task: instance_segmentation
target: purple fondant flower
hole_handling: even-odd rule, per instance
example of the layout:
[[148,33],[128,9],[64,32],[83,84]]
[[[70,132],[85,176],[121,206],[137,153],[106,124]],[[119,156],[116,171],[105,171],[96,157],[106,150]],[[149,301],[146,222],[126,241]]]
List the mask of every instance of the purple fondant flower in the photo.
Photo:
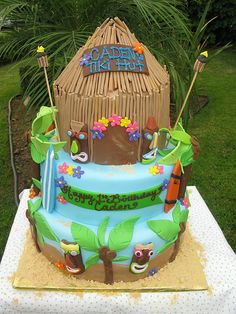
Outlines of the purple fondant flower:
[[141,135],[138,131],[137,129],[136,131],[130,132],[129,135],[129,140],[132,141],[137,141],[140,137]]
[[166,179],[165,179],[162,184],[162,191],[167,190],[169,183],[170,182]]
[[61,188],[65,188],[64,187],[67,183],[63,176],[61,176],[61,177],[56,179],[56,186]]
[[98,138],[100,141],[104,136],[104,135],[100,130],[96,129],[91,129],[92,134],[93,132],[92,137],[93,139]]
[[151,269],[148,274],[149,276],[153,276],[158,272],[157,267],[156,269],[155,267]]
[[90,58],[91,57],[85,54],[81,57],[80,61],[80,65],[83,66],[87,66],[89,62]]
[[81,168],[79,165],[78,167],[73,169],[73,173],[74,171],[73,176],[74,177],[76,177],[80,179],[81,177],[82,174],[83,176],[84,172],[85,171],[81,170]]

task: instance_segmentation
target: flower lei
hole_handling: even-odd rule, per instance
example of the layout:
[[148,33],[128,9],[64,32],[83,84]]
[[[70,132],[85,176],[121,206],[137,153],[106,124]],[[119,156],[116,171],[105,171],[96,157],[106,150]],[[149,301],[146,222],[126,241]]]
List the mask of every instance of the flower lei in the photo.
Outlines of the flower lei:
[[136,121],[132,123],[130,119],[127,118],[129,117],[122,117],[115,114],[113,114],[108,118],[103,117],[96,122],[94,122],[94,124],[92,128],[91,127],[92,137],[94,139],[96,138],[101,139],[104,137],[103,131],[104,132],[110,124],[113,128],[113,126],[117,126],[119,125],[126,128],[126,132],[128,133],[129,139],[131,141],[137,141],[141,136],[141,135],[138,131],[138,125]]

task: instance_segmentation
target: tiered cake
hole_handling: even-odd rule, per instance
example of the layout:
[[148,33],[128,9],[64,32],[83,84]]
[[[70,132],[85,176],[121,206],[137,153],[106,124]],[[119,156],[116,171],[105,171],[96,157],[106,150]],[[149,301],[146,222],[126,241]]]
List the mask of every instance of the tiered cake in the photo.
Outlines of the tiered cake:
[[[168,262],[174,260],[179,248],[181,235],[184,231],[188,215],[189,200],[185,192],[192,162],[198,155],[198,142],[186,133],[180,124],[174,129],[169,128],[169,76],[146,47],[140,44],[124,23],[116,18],[106,20],[79,51],[54,83],[54,96],[56,108],[42,107],[32,125],[31,136],[31,151],[33,162],[34,176],[27,213],[36,247],[56,266],[64,272],[80,278],[99,281],[111,284],[115,281],[134,281],[154,274]],[[39,64],[46,67],[45,53],[38,53]],[[58,129],[52,119],[57,113]]]

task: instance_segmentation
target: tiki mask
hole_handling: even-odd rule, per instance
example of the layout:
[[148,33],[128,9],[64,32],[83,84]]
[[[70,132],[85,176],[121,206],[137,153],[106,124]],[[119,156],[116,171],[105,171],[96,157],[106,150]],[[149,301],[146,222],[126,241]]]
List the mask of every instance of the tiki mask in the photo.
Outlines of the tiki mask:
[[150,243],[146,245],[140,244],[136,244],[134,248],[134,252],[132,260],[130,266],[130,271],[133,273],[138,274],[142,273],[146,271],[148,267],[150,258],[153,254],[153,243]]
[[62,240],[60,243],[60,247],[63,249],[64,253],[66,270],[71,274],[73,274],[75,275],[83,273],[85,270],[81,254],[80,247],[76,242],[69,242],[65,240]]

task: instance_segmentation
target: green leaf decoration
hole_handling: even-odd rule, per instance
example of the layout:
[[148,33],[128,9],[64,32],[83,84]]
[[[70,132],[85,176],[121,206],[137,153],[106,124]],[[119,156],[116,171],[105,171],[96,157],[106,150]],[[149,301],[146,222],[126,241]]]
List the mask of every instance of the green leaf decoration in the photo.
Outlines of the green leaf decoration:
[[62,142],[51,142],[46,139],[45,136],[44,136],[40,135],[42,136],[32,137],[31,136],[31,141],[35,148],[38,153],[42,155],[46,156],[48,150],[50,146],[51,145],[52,145],[55,153],[57,153],[60,149],[64,147],[64,146],[67,142],[66,141]]
[[41,182],[38,180],[34,178],[32,178],[32,180],[34,184],[37,188],[41,190]]
[[161,253],[167,249],[169,247],[178,239],[178,234],[173,240],[169,242],[164,245],[158,250],[157,250],[156,254],[160,254]]
[[141,216],[135,216],[130,218],[129,218],[116,225],[111,231],[109,236],[108,245],[109,249],[112,250],[119,251],[127,247],[130,243],[132,239],[133,235],[134,226],[136,222],[140,217]]
[[85,267],[86,269],[95,264],[97,264],[97,263],[99,259],[99,253],[98,255],[97,253],[92,255],[87,259]]
[[174,164],[179,160],[181,161],[181,165],[183,165],[185,166],[191,163],[192,163],[193,159],[192,145],[188,145],[183,143],[179,141],[176,147],[166,155],[157,162],[160,164],[164,164],[168,165],[170,164]]
[[178,202],[174,209],[172,213],[173,221],[177,224],[179,224],[180,220],[180,203]]
[[31,143],[30,144],[31,156],[34,162],[38,164],[42,163],[45,160],[46,156],[46,155],[40,153],[36,150],[35,146]]
[[71,232],[74,239],[83,249],[94,252],[98,252],[99,246],[97,238],[93,231],[92,231],[87,227],[83,225],[76,223],[73,222],[71,225]]
[[147,222],[147,223],[150,229],[154,232],[160,237],[166,241],[172,241],[178,234],[180,230],[180,229],[179,225],[169,220],[151,220]]
[[180,159],[182,165],[185,166],[189,165],[189,164],[193,163],[193,154],[192,145],[188,145],[188,147],[185,147],[185,152],[184,150]]
[[130,257],[124,256],[120,256],[116,257],[114,260],[113,258],[113,262],[125,261],[130,259]]
[[[53,122],[52,108],[51,107],[43,106],[40,109],[40,110],[37,115],[37,116],[32,123],[32,135],[34,136],[38,134],[41,134],[46,131]],[[54,113],[56,114],[58,110],[57,111],[56,107],[53,107]]]
[[77,154],[79,149],[78,150],[78,146],[75,139],[74,141],[73,139],[71,146],[71,151],[73,154]]
[[181,141],[183,143],[188,145],[191,144],[191,136],[187,133],[184,131],[176,130],[172,130],[172,128],[169,132],[171,136],[174,140]]
[[38,229],[37,230],[37,237],[39,241],[39,243],[43,246],[45,242],[44,241],[42,234],[40,233]]
[[186,222],[188,218],[189,210],[185,209],[187,210],[182,210],[180,213],[180,223],[185,222]]
[[50,240],[51,240],[55,241],[59,243],[60,242],[58,238],[52,229],[43,215],[38,212],[35,212],[34,217],[34,219],[36,223],[37,229],[41,234],[43,236]]
[[97,231],[98,237],[98,241],[100,245],[101,246],[105,246],[105,234],[107,226],[109,221],[109,217],[106,217],[100,224],[98,228],[98,233]]
[[32,200],[29,200],[28,203],[28,207],[32,217],[33,217],[36,211],[40,208],[42,200],[42,198],[38,198],[33,204]]

